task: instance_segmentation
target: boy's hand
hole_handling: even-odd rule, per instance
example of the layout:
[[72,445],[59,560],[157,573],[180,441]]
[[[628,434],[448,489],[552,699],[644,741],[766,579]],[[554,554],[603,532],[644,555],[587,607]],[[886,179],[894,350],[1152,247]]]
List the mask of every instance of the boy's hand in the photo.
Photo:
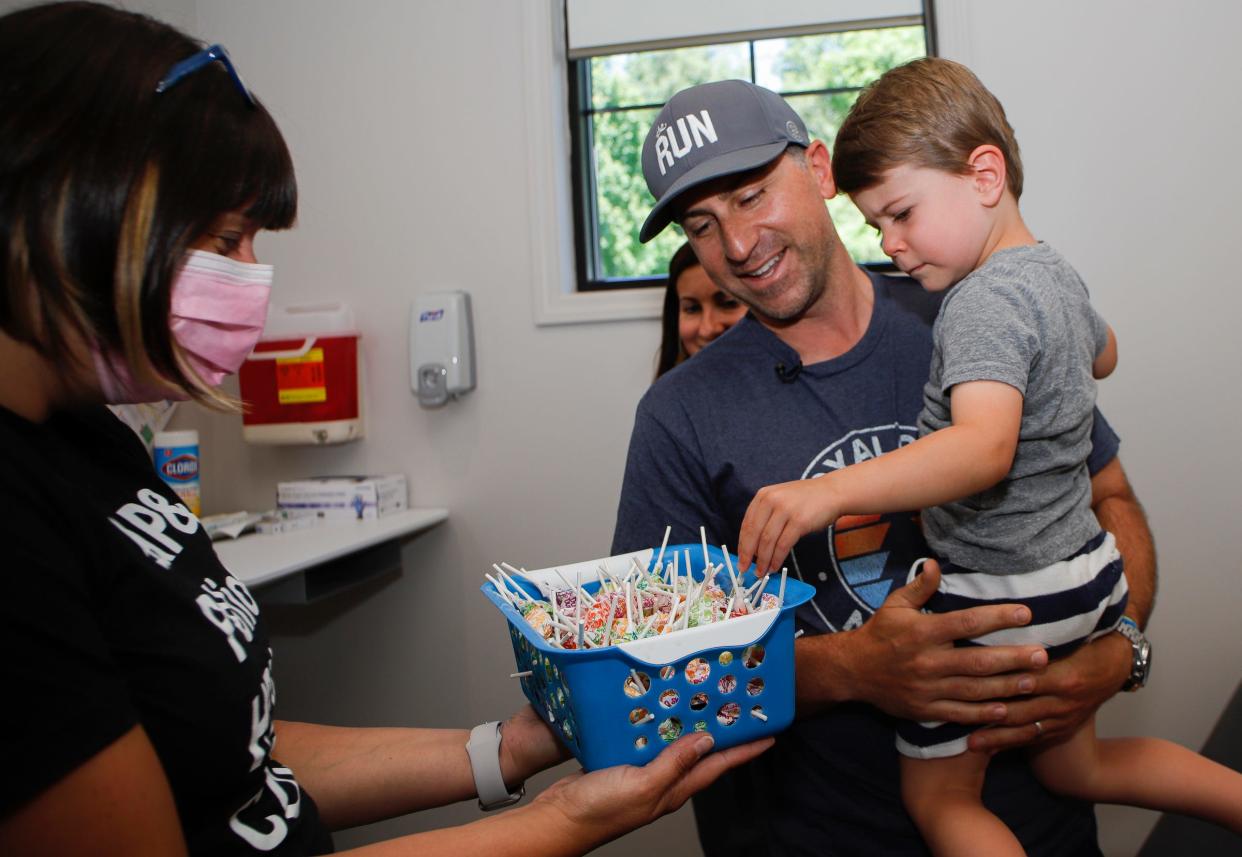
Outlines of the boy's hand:
[[779,568],[797,541],[808,533],[825,529],[836,521],[842,512],[832,489],[832,480],[828,475],[813,479],[799,480],[767,486],[759,490],[747,510],[740,531],[738,547],[739,570],[745,570],[754,559],[757,575],[764,575]]

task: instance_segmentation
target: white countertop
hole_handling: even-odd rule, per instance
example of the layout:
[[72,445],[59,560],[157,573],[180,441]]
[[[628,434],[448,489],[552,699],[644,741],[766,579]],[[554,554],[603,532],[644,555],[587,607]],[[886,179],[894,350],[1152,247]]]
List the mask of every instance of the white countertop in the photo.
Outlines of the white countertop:
[[326,522],[317,526],[292,532],[272,534],[248,534],[235,539],[214,542],[218,557],[229,572],[250,587],[266,584],[371,546],[418,532],[436,525],[447,519],[449,510],[440,508],[413,508],[375,520],[340,522]]

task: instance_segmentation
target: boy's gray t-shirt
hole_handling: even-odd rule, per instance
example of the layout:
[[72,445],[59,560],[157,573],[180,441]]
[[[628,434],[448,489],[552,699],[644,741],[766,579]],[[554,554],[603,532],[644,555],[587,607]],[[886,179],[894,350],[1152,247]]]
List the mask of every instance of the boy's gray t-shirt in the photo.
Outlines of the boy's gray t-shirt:
[[1100,530],[1090,506],[1091,489],[1086,460],[1091,451],[1091,429],[1096,390],[1091,365],[1107,343],[1107,325],[1090,305],[1086,287],[1069,263],[1048,244],[1003,249],[952,288],[943,301],[933,329],[934,344],[930,375],[918,424],[920,436],[951,425],[950,398],[953,385],[986,379],[1010,384],[1024,394],[1019,442],[1010,472],[998,485],[965,499],[923,510],[923,524],[929,544],[938,555],[964,568],[1000,574],[1022,573],[1049,565],[1074,553]]

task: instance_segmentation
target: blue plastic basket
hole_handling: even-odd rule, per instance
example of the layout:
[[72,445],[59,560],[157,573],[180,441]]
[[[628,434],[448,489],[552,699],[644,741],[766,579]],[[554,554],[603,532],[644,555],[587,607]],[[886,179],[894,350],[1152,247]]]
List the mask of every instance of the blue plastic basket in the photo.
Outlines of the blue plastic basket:
[[[531,673],[520,680],[526,697],[588,771],[620,764],[643,764],[655,757],[664,746],[689,730],[712,733],[718,750],[782,731],[792,722],[794,711],[794,610],[813,596],[814,587],[787,577],[783,607],[717,623],[599,649],[565,650],[548,644],[488,582],[481,589],[507,618],[518,671]],[[536,583],[563,588],[555,570],[528,571],[518,582],[530,597],[540,597]],[[603,559],[557,567],[560,574],[573,583],[576,570],[593,582],[582,585],[589,594],[599,590],[595,570]],[[607,558],[611,569],[629,568],[631,556],[649,570],[655,562],[655,549]],[[702,581],[704,564],[701,545],[678,545],[666,549],[690,557],[692,575]],[[719,548],[707,548],[714,566],[725,561]],[[774,576],[764,590],[775,594],[779,577]],[[731,586],[726,573],[717,576],[726,592]],[[753,583],[754,575],[748,571],[741,584]]]

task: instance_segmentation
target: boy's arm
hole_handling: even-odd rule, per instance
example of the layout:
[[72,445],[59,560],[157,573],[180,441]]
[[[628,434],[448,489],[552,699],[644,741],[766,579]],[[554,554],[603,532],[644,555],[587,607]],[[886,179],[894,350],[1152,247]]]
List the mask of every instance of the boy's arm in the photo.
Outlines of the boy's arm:
[[1111,326],[1107,326],[1107,343],[1104,349],[1095,359],[1093,366],[1093,377],[1098,380],[1108,377],[1114,370],[1118,361],[1117,339]]
[[764,487],[755,495],[743,519],[738,546],[740,568],[746,569],[753,556],[760,575],[778,567],[793,546],[805,534],[823,529],[845,514],[878,514],[928,507],[967,497],[999,483],[1010,470],[1017,445],[1024,397],[1016,388],[998,381],[974,381],[955,385],[951,394],[952,425],[884,455],[811,480],[801,480]]

